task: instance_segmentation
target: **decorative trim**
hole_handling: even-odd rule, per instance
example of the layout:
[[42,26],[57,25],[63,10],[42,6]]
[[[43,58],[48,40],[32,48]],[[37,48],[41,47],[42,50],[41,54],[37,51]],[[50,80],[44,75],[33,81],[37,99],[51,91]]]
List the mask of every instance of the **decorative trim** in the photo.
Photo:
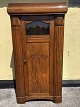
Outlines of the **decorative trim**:
[[63,14],[61,13],[65,14],[66,13],[68,8],[67,7],[66,2],[60,2],[56,3],[58,2],[53,3],[49,2],[51,3],[47,2],[49,3],[24,3],[26,4],[22,3],[9,3],[8,6],[7,11],[9,15],[16,15],[16,14],[20,15],[25,14],[23,15],[28,14],[43,14],[43,13],[47,14],[50,13],[48,14],[52,13],[50,14],[55,13],[59,13]]
[[16,27],[20,27],[21,22],[20,21],[18,16],[11,16],[11,21],[12,19],[11,24],[11,26]]
[[[15,88],[16,88],[15,81],[16,80],[0,80],[0,89]],[[62,86],[65,87],[80,87],[80,80],[63,80],[62,82]]]
[[55,15],[55,26],[63,26],[64,24],[64,15]]

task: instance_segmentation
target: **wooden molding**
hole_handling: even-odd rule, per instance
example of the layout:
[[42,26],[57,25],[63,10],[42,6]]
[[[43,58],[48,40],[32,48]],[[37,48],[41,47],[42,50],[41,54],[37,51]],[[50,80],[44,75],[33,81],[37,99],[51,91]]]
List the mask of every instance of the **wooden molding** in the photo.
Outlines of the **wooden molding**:
[[7,10],[9,14],[13,14],[14,15],[19,14],[17,15],[22,14],[44,14],[42,13],[46,14],[50,14],[57,13],[65,14],[66,13],[68,8],[67,7],[65,2],[61,2],[59,3],[11,3],[8,5],[8,9]]
[[64,16],[62,15],[55,15],[55,26],[64,26]]

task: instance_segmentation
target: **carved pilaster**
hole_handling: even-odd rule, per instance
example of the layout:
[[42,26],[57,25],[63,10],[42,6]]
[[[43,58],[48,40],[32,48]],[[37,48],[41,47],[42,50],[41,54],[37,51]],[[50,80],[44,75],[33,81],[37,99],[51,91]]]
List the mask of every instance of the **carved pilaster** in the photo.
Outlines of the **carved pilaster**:
[[22,49],[21,38],[20,27],[21,23],[18,17],[16,16],[11,16],[11,20],[12,32],[13,48],[14,54],[14,58],[15,72],[16,76],[15,74],[16,78],[16,88],[17,102],[20,103],[24,103],[25,101],[25,90],[24,92],[25,88],[24,85],[25,81],[24,83],[24,78],[22,79],[20,78],[24,77],[23,68],[23,60]]
[[17,16],[11,16],[11,26],[16,27],[20,27],[21,22],[20,21],[19,17]]
[[64,34],[64,16],[62,15],[56,15],[55,18],[55,35],[54,39],[55,37],[54,50],[54,55],[55,53],[54,62],[54,71],[55,71],[53,75],[54,77],[53,76],[54,81],[53,85],[54,83],[54,91],[53,92],[54,96],[53,94],[54,98],[54,102],[58,102],[58,103],[62,101],[62,71],[63,57],[63,48]]
[[64,15],[55,15],[55,26],[64,26]]

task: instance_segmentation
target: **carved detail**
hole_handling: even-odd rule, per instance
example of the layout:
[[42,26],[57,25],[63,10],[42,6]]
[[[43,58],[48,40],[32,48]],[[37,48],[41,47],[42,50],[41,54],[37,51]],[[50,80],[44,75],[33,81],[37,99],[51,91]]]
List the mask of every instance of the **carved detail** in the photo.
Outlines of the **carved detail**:
[[20,20],[18,16],[12,16],[11,19],[11,25],[14,27],[20,27]]
[[64,16],[62,15],[56,15],[55,18],[55,25],[58,26],[63,26],[64,24]]
[[42,54],[36,54],[38,55],[35,54],[30,56],[32,57],[30,58],[39,58],[37,59],[43,58],[47,58],[49,56]]
[[[47,55],[41,54],[36,54],[38,55],[35,54],[33,55],[30,56],[30,57],[32,60],[32,67],[33,65],[32,69],[33,73],[34,71],[37,72],[41,69],[41,73],[43,73],[41,74],[46,73],[46,70],[44,70],[46,67],[44,63],[43,63],[44,65],[43,67],[41,63],[43,62],[41,61],[45,62],[43,61],[45,60],[49,57]],[[43,71],[44,71],[45,72],[43,72]]]

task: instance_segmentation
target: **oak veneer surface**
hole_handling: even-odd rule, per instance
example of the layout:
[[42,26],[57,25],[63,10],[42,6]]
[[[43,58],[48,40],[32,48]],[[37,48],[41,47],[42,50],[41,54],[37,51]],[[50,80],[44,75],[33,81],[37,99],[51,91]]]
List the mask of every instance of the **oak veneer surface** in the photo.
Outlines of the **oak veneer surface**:
[[57,13],[55,14],[60,13],[66,13],[67,11],[67,7],[65,2],[62,2],[58,3],[10,3],[8,6],[8,13],[11,14],[34,14],[32,13],[36,14],[43,13],[48,14],[52,14]]
[[[62,101],[62,73],[63,57],[63,53],[64,33],[64,18],[66,11],[67,13],[67,8],[66,3],[61,3],[63,2],[59,3],[9,3],[7,11],[11,18],[12,38],[13,42],[14,60],[15,69],[16,83],[16,92],[17,102],[20,103],[24,103],[29,100],[40,99],[44,99],[51,100],[56,103],[58,103]],[[42,23],[48,24],[49,30],[48,28],[49,32],[47,33],[42,33],[40,29],[42,28],[42,29],[46,28],[44,26],[40,27],[42,26],[35,27],[35,34],[33,30],[34,28],[30,26],[30,29],[33,29],[29,32],[31,33],[27,33],[28,30],[30,30],[25,27],[34,22],[35,25],[35,21],[39,21]],[[38,32],[36,35],[36,31]],[[38,31],[39,29],[39,33]]]

